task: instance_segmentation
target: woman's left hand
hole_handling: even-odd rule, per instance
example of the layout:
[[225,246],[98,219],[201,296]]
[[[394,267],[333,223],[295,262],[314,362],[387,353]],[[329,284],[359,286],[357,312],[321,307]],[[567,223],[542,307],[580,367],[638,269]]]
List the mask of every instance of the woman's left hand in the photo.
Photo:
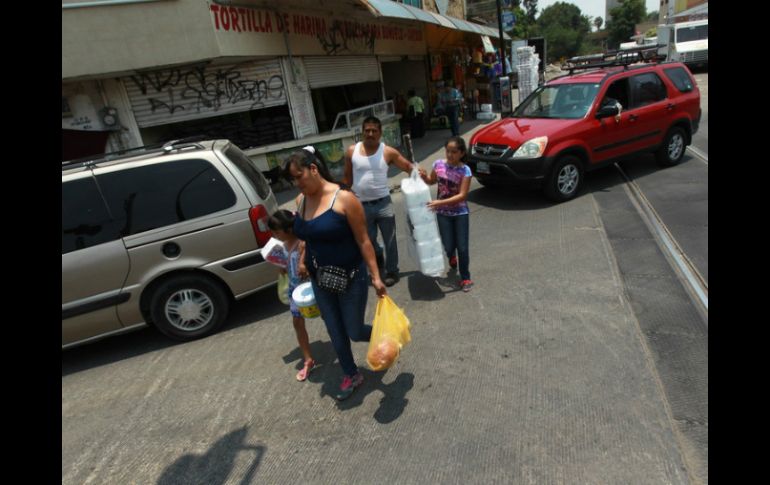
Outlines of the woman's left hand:
[[376,291],[378,297],[382,298],[383,297],[387,295],[387,292],[386,287],[382,281],[378,278],[373,278],[372,281],[372,285]]
[[431,210],[435,211],[435,209],[441,205],[439,201],[440,200],[432,200],[425,205]]

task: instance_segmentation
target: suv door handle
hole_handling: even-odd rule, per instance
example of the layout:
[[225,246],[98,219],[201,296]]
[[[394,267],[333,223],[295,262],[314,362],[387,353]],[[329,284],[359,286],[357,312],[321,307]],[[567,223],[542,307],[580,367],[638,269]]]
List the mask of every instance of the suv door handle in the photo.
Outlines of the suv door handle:
[[630,115],[629,116],[629,121],[632,122],[637,120],[639,116],[632,114]]
[[675,108],[675,105],[672,103],[668,103],[666,107],[666,110],[671,111]]

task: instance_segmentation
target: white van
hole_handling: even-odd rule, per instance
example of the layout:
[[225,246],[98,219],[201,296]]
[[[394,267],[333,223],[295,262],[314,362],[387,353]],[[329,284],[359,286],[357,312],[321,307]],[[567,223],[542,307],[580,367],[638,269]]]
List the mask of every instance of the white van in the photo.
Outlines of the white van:
[[658,52],[662,55],[666,55],[667,60],[682,62],[691,67],[708,64],[708,19],[671,24],[659,25],[657,30],[658,42],[667,46]]

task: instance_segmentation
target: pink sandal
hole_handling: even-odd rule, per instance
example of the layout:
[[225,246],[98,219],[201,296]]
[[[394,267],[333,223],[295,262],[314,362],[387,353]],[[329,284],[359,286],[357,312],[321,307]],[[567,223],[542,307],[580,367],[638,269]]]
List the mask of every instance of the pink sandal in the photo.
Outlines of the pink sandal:
[[299,381],[305,381],[310,373],[315,367],[315,362],[313,359],[305,360],[304,367],[297,373],[296,378]]

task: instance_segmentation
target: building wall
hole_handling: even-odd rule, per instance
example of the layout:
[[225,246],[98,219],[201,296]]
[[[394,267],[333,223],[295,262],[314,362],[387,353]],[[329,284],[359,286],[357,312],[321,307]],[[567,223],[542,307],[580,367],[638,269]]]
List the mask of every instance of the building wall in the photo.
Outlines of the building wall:
[[440,12],[435,0],[423,0],[423,10],[430,11],[436,13],[461,19],[466,19],[465,0],[448,0],[447,8],[445,12]]
[[469,20],[477,17],[482,19],[492,26],[497,25],[497,0],[467,0],[467,7],[466,14]]
[[[114,6],[62,9],[62,79],[72,79],[102,76],[106,74],[125,74],[138,70],[187,64],[222,57],[272,57],[292,55],[352,55],[425,54],[422,24],[391,19],[377,19],[366,13],[351,15],[345,13],[303,9],[282,2],[280,9],[229,7],[201,0],[177,0]],[[462,10],[461,3],[452,6],[454,11]]]
[[62,9],[62,78],[67,79],[123,72],[155,66],[180,64],[219,56],[219,50],[214,33],[207,3],[199,0],[177,0],[150,3]]

